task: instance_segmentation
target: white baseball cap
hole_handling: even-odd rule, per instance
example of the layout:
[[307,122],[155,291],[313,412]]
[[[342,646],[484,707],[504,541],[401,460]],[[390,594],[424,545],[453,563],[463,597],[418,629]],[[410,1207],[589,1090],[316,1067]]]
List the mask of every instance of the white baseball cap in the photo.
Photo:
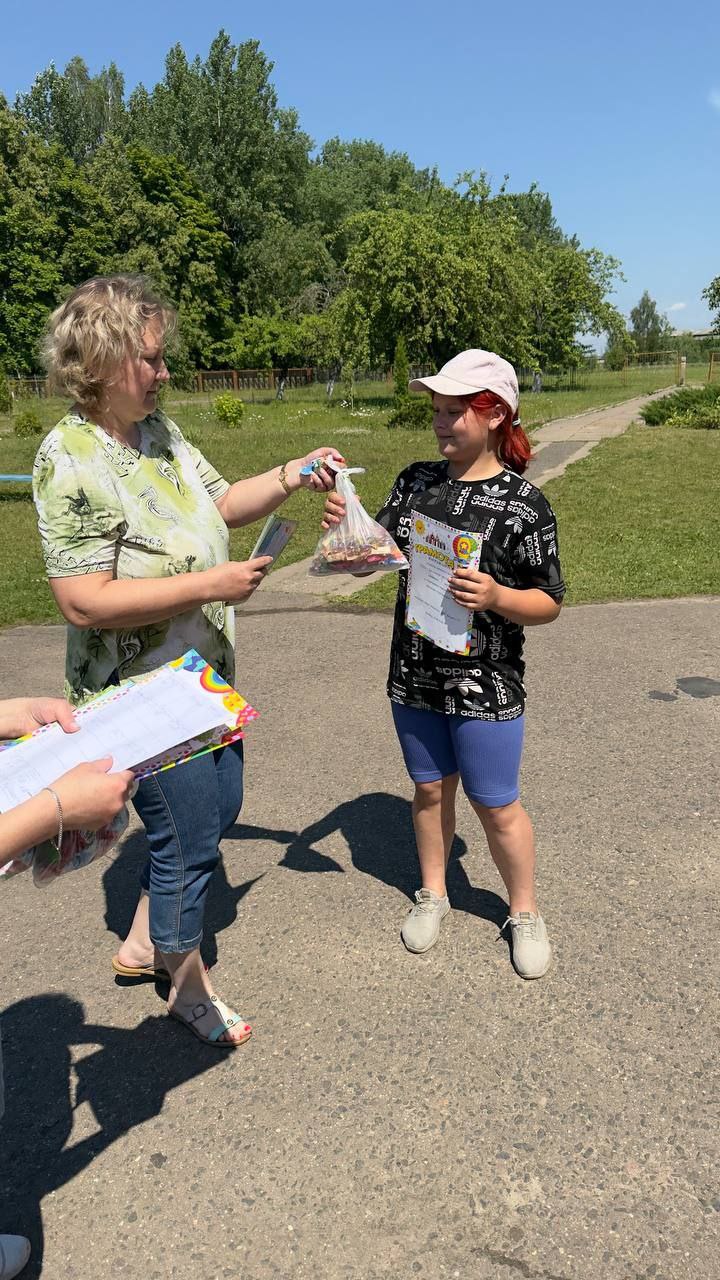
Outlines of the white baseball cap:
[[513,365],[493,352],[477,349],[469,349],[452,358],[435,375],[411,380],[409,384],[410,390],[454,396],[472,395],[482,391],[490,391],[497,395],[516,416],[519,402],[519,391],[517,378]]

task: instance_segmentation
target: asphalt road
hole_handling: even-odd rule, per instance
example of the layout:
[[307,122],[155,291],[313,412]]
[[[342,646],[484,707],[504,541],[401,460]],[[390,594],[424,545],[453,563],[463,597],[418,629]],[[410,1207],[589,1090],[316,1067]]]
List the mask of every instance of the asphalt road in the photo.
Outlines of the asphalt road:
[[[254,1038],[234,1055],[206,1048],[168,1018],[154,984],[120,986],[108,964],[133,910],[143,839],[134,831],[113,858],[42,891],[21,878],[5,885],[2,972],[7,1113],[2,1125],[2,1229],[31,1234],[35,1254],[24,1276],[57,1280],[140,1280],[461,1278],[468,1280],[674,1280],[718,1276],[717,1084],[718,755],[720,719],[719,599],[575,607],[528,637],[529,722],[522,791],[538,836],[541,902],[555,948],[556,964],[544,980],[526,984],[513,972],[497,929],[506,914],[502,888],[468,804],[461,802],[450,892],[454,909],[434,950],[422,958],[405,953],[398,932],[417,878],[406,780],[384,693],[390,617],[325,611],[317,601],[270,592],[271,580],[238,622],[238,686],[263,714],[248,730],[247,796],[240,822],[225,843],[209,906],[205,947],[218,989],[254,1024]],[[0,695],[58,690],[62,668],[63,630],[51,626],[0,632]]]

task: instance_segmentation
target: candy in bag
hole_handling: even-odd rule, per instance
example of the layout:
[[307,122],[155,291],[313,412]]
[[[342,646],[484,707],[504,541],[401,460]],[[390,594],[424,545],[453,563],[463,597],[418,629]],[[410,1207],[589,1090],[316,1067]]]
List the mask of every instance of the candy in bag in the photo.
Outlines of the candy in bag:
[[364,468],[334,468],[336,472],[336,491],[346,501],[346,513],[341,521],[326,532],[317,545],[310,568],[312,574],[351,573],[401,570],[408,568],[408,562],[389,533],[367,514],[358,497],[350,475],[364,473]]

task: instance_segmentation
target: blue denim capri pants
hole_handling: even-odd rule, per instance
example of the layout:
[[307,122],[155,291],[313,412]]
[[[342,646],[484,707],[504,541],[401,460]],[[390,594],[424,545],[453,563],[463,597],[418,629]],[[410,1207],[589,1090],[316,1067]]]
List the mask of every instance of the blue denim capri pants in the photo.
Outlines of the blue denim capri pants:
[[239,741],[225,748],[203,755],[145,779],[140,783],[133,804],[145,827],[150,849],[149,859],[141,877],[142,887],[149,892],[149,923],[151,943],[163,954],[185,953],[199,946],[203,936],[203,919],[210,879],[219,859],[219,841],[238,816],[243,800],[243,743]]
[[478,804],[488,807],[500,807],[513,803],[519,796],[518,782],[524,735],[524,715],[510,721],[487,721],[404,706],[393,702],[392,714],[408,772],[415,783],[430,782],[459,773],[465,794]]

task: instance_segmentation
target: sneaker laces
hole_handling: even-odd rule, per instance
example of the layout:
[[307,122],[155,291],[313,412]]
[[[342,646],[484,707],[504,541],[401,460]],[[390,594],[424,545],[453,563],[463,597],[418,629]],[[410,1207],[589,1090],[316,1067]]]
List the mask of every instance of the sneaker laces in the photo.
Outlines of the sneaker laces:
[[498,936],[499,939],[508,925],[511,925],[513,930],[517,930],[520,938],[527,940],[534,941],[538,941],[538,932],[537,928],[538,920],[538,916],[528,912],[521,912],[517,916],[509,915],[501,927]]
[[432,891],[425,889],[420,889],[415,892],[415,902],[414,906],[410,908],[410,912],[431,912],[436,910],[442,900],[432,893]]

